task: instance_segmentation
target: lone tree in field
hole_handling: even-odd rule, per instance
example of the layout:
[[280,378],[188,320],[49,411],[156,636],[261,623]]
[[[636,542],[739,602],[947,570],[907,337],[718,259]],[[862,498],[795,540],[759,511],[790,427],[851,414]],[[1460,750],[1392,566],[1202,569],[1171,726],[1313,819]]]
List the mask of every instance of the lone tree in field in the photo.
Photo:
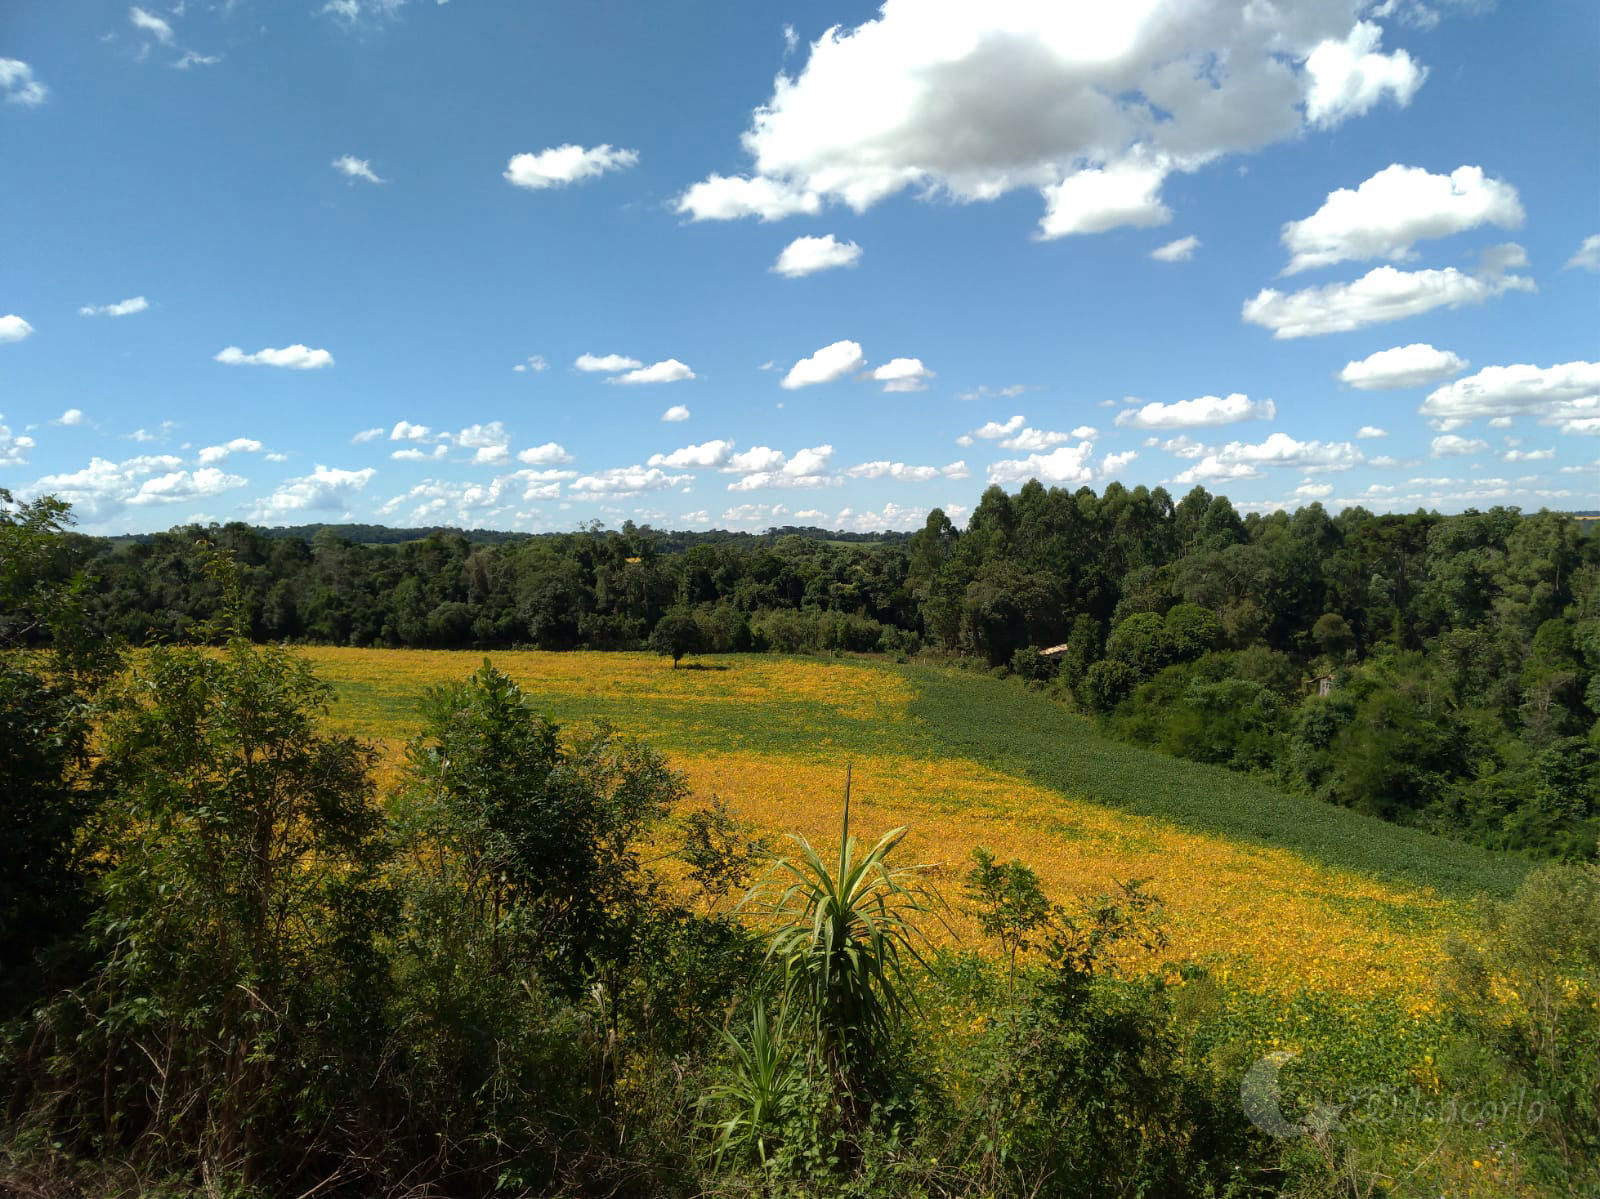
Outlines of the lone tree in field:
[[659,620],[650,635],[650,646],[659,654],[671,656],[674,670],[684,654],[697,652],[701,646],[701,638],[699,626],[691,613],[681,609],[667,611]]

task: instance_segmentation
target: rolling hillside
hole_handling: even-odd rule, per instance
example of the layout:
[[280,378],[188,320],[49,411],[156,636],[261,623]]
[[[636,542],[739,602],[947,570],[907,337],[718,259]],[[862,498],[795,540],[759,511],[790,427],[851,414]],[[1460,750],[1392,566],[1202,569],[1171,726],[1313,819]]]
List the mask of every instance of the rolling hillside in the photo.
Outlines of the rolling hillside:
[[[1429,1005],[1432,972],[1444,935],[1465,923],[1474,895],[1507,895],[1523,872],[1513,860],[1277,791],[1238,775],[1112,742],[1046,699],[985,675],[861,660],[729,656],[673,671],[665,660],[647,655],[515,652],[491,655],[561,724],[604,720],[652,742],[686,772],[697,794],[720,794],[739,815],[774,834],[799,833],[822,843],[833,837],[845,766],[852,765],[860,832],[910,824],[909,851],[934,866],[950,899],[957,902],[966,858],[978,843],[1030,862],[1057,896],[1091,895],[1137,877],[1167,904],[1170,958],[1200,962],[1256,993],[1391,997],[1418,1012]],[[308,651],[320,674],[338,688],[334,718],[339,727],[383,743],[391,766],[415,725],[415,701],[424,686],[469,674],[482,660],[473,653],[321,649]],[[956,936],[978,941],[956,902],[950,921]]]

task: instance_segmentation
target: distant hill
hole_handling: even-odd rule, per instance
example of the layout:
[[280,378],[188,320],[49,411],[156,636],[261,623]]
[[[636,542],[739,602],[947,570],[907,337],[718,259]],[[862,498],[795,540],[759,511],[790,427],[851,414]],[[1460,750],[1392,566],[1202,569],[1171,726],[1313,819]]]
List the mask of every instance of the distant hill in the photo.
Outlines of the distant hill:
[[[499,545],[528,540],[569,536],[571,531],[539,533],[437,526],[395,528],[381,525],[349,523],[338,524],[318,523],[292,526],[249,526],[266,538],[311,541],[323,530],[349,542],[368,545],[387,545],[421,541],[435,534],[461,536],[474,545]],[[626,522],[621,531],[651,536],[660,550],[674,553],[697,545],[729,542],[748,544],[770,542],[787,535],[834,543],[903,544],[912,536],[907,532],[861,532],[830,530],[812,526],[776,526],[761,532],[722,530],[692,531],[665,531]],[[94,539],[111,544],[148,543],[162,533],[117,534]]]

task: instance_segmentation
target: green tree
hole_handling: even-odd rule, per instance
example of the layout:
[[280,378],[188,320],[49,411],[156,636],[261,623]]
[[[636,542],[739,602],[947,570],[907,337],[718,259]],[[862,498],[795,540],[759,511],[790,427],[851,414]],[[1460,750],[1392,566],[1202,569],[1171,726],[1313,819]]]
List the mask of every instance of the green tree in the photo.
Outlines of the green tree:
[[1449,1084],[1503,1100],[1519,1088],[1541,1102],[1541,1118],[1508,1129],[1522,1141],[1519,1153],[1533,1157],[1545,1182],[1562,1184],[1563,1193],[1590,1193],[1600,1180],[1600,868],[1592,865],[1547,865],[1531,873],[1511,901],[1491,907],[1480,937],[1452,940],[1441,986],[1464,1036],[1441,1066]]
[[331,693],[304,661],[280,648],[251,646],[236,629],[219,654],[193,648],[155,650],[135,668],[106,731],[104,758],[116,799],[107,807],[106,871],[95,929],[106,966],[92,1001],[106,1004],[98,1028],[107,1039],[103,1111],[116,1114],[100,1134],[119,1141],[148,1132],[247,1179],[309,1167],[307,1134],[338,1110],[358,1110],[355,1091],[374,1064],[373,1021],[384,1000],[384,965],[375,945],[389,906],[378,874],[385,852],[370,773],[376,754],[364,744],[320,731]]
[[68,506],[50,497],[14,505],[10,493],[0,488],[0,815],[7,831],[0,843],[0,980],[0,1016],[34,1000],[74,942],[91,908],[89,887],[96,864],[83,832],[104,797],[89,757],[96,694],[120,661],[108,642],[89,624],[84,601],[87,590],[67,544]]
[[1014,992],[1017,955],[1033,946],[1035,937],[1048,923],[1055,910],[1043,891],[1036,873],[1018,859],[1001,864],[987,848],[980,846],[972,851],[973,866],[968,870],[966,896],[974,905],[979,925],[985,934],[996,939],[1007,962],[1008,988]]
[[674,670],[682,656],[699,651],[702,641],[700,625],[692,611],[675,607],[666,612],[656,624],[650,635],[650,647],[660,655],[671,656]]

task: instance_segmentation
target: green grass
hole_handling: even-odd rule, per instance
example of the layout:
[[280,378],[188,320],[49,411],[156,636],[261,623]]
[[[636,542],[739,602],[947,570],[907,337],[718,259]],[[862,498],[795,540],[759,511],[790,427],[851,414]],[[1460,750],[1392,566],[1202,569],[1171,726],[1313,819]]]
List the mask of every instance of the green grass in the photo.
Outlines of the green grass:
[[1322,863],[1353,869],[1384,880],[1433,887],[1442,894],[1467,898],[1480,892],[1503,897],[1513,892],[1529,867],[1522,860],[1370,817],[1313,799],[1282,792],[1252,778],[1217,767],[1185,761],[1105,738],[1089,723],[1046,698],[1005,680],[943,668],[907,666],[918,695],[911,708],[919,733],[944,754],[957,754],[1050,788],[1142,816],[1162,819],[1196,832],[1219,835],[1243,843],[1290,850]]

